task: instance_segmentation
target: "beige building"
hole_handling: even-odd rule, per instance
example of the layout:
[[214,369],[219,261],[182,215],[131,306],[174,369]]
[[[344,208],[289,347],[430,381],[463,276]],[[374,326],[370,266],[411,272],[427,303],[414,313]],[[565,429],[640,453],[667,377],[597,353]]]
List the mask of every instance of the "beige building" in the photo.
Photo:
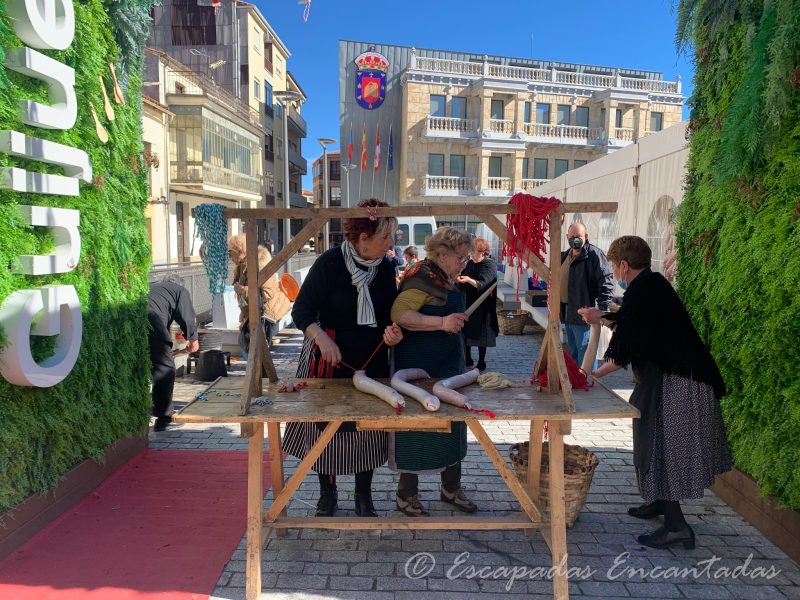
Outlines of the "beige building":
[[[367,128],[368,163],[374,154],[369,146],[379,125],[382,134],[394,128],[394,172],[382,174],[389,182],[386,198],[391,203],[426,204],[480,202],[506,202],[516,191],[535,193],[535,187],[681,121],[683,99],[680,80],[666,81],[660,72],[433,50],[384,45],[374,46],[359,42],[340,42],[340,69],[346,76],[340,81],[341,139],[347,141],[351,127],[356,132],[355,155],[359,154],[362,126]],[[389,64],[385,77],[385,98],[379,109],[367,110],[357,102],[358,57],[371,50],[381,54]],[[463,217],[452,224],[465,225]]]
[[[200,240],[193,237],[194,226],[193,209],[202,203],[219,203],[229,207],[248,208],[257,207],[262,200],[263,172],[263,127],[258,113],[214,83],[209,77],[195,72],[161,52],[147,49],[145,61],[145,84],[142,90],[145,155],[149,171],[148,233],[152,244],[154,264],[188,262],[198,258]],[[232,220],[229,233],[238,232],[239,223]]]
[[[343,207],[342,200],[342,175],[340,151],[336,150],[327,152],[328,162],[328,175],[329,207]],[[312,170],[313,178],[313,193],[315,203],[322,207],[324,203],[324,167],[323,157],[321,156],[313,162]],[[329,222],[330,247],[341,244],[343,240],[343,233],[340,219],[334,219]]]

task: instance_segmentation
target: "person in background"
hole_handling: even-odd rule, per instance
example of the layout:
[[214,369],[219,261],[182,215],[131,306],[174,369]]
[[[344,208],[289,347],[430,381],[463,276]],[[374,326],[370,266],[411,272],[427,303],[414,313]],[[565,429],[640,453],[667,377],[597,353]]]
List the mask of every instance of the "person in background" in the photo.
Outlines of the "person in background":
[[405,261],[403,257],[403,254],[399,246],[391,245],[386,252],[386,256],[390,263],[394,268],[397,275],[399,272],[399,268],[405,266]]
[[406,269],[413,267],[418,261],[418,250],[416,246],[407,246],[403,252],[403,256],[406,262]]
[[[268,279],[258,278],[260,312],[262,324],[268,344],[271,348],[274,335],[279,331],[281,319],[291,310],[291,303],[280,287],[278,275],[274,275]],[[236,265],[233,277],[233,285],[240,307],[240,326],[243,351],[247,353],[249,345],[248,277],[246,255],[246,235],[238,234],[228,240],[228,256]],[[263,246],[258,246],[258,268],[260,272],[272,259],[270,252]]]
[[[296,374],[299,378],[316,377],[353,378],[353,370],[341,363],[364,369],[370,378],[389,377],[389,348],[402,340],[402,331],[390,320],[390,310],[397,293],[395,270],[386,255],[397,221],[388,217],[343,219],[344,240],[341,246],[326,251],[314,262],[296,298],[292,314],[296,326],[306,334]],[[319,477],[320,495],[315,516],[333,516],[338,508],[337,475],[355,474],[355,514],[362,517],[376,517],[370,488],[374,469],[387,462],[388,438],[384,431],[357,431],[355,422],[344,422],[313,466]],[[291,455],[301,459],[305,457],[327,424],[307,422],[287,424],[283,449]],[[387,203],[372,199],[360,201],[358,207],[388,207]]]
[[[486,370],[485,356],[487,347],[495,347],[499,330],[496,307],[497,296],[496,289],[490,294],[472,314],[462,330],[465,346],[466,367],[470,367],[474,365],[471,353],[471,346],[478,346],[478,361],[476,366],[478,370],[482,371]],[[493,284],[497,282],[497,266],[495,262],[489,255],[490,251],[488,242],[483,238],[476,238],[474,242],[475,248],[471,255],[471,259],[456,280],[459,285],[459,289],[466,294],[466,307],[470,306]]]
[[275,246],[274,241],[270,238],[266,240],[265,245],[267,249],[270,253],[272,255],[274,255],[275,250]]
[[172,400],[175,378],[175,365],[172,349],[172,337],[170,333],[170,325],[177,321],[187,341],[186,349],[188,353],[198,352],[199,346],[195,313],[189,293],[177,279],[169,277],[162,281],[150,284],[148,296],[148,316],[150,325],[148,333],[152,380],[152,413],[156,418],[154,428],[156,432],[164,431],[172,421]]
[[613,275],[606,256],[599,248],[589,243],[588,235],[583,224],[576,222],[569,227],[566,235],[569,249],[561,253],[560,283],[561,287],[561,322],[565,324],[567,341],[569,345],[571,357],[580,367],[589,342],[589,327],[578,313],[578,309],[585,307],[596,307],[604,311],[609,310],[613,288]]
[[605,356],[608,361],[591,374],[599,378],[631,364],[636,382],[630,401],[640,412],[640,418],[633,420],[633,455],[639,490],[646,504],[628,509],[628,514],[636,518],[649,519],[664,515],[664,524],[651,533],[638,536],[638,542],[649,547],[660,548],[682,543],[685,549],[695,548],[695,533],[686,521],[680,506],[680,500],[703,497],[705,489],[714,482],[715,476],[731,469],[731,458],[719,401],[725,393],[725,385],[714,359],[699,337],[682,302],[668,281],[659,273],[651,271],[651,250],[644,240],[636,236],[623,236],[611,243],[608,253],[615,279],[626,292],[619,312],[606,313],[596,308],[581,308],[578,313],[590,324],[602,323],[614,331]]
[[[422,368],[433,378],[445,378],[463,373],[465,369],[463,337],[459,334],[468,318],[465,314],[465,297],[455,283],[473,249],[471,236],[465,231],[449,227],[440,227],[425,242],[426,259],[419,262],[405,272],[397,298],[392,306],[391,318],[404,329],[404,337],[394,350],[395,369]],[[394,444],[390,444],[390,467],[400,473],[396,497],[397,508],[408,516],[429,516],[419,497],[419,474],[425,472],[441,472],[440,499],[469,514],[478,509],[465,495],[461,483],[461,463],[467,452],[466,423],[453,421],[450,433],[400,432],[394,434]]]

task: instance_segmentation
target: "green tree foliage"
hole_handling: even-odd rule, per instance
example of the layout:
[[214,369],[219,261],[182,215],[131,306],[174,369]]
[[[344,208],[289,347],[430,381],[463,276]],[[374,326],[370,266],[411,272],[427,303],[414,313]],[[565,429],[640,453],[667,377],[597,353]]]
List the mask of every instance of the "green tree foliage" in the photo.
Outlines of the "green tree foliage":
[[686,190],[677,232],[679,252],[679,290],[703,338],[707,341],[722,370],[729,392],[721,402],[736,465],[755,478],[764,493],[774,495],[785,506],[800,509],[800,379],[796,373],[800,360],[800,251],[800,4],[800,0],[685,0],[679,3],[678,42],[694,46],[696,67],[695,91],[691,101],[691,139]]
[[[78,290],[83,316],[82,348],[75,368],[62,383],[50,388],[30,388],[10,385],[0,378],[0,512],[14,506],[30,494],[49,490],[70,468],[88,458],[101,459],[103,450],[117,440],[144,431],[149,414],[146,298],[150,251],[144,224],[147,187],[142,155],[140,78],[143,49],[126,46],[129,81],[125,105],[114,104],[116,118],[112,123],[105,120],[99,77],[103,78],[109,95],[113,97],[108,62],[119,63],[120,22],[112,27],[108,4],[100,0],[73,1],[76,20],[75,40],[66,51],[42,51],[75,69],[79,120],[69,132],[29,127],[21,123],[16,109],[20,99],[31,99],[48,103],[46,86],[37,80],[0,67],[0,129],[9,129],[86,150],[92,162],[94,182],[81,184],[80,197],[58,197],[0,191],[0,302],[17,289],[34,289],[47,284],[70,284]],[[12,272],[20,254],[46,253],[53,243],[49,230],[25,226],[17,214],[20,203],[80,209],[81,259],[73,273],[34,278]],[[23,45],[13,32],[4,1],[0,0],[0,50]],[[57,173],[61,169],[0,154],[0,165]],[[32,337],[34,356],[40,359],[52,353],[54,339]],[[99,142],[89,106],[94,108],[110,136],[109,144]],[[149,2],[127,2],[126,9],[146,18]],[[0,327],[0,341],[6,339]]]

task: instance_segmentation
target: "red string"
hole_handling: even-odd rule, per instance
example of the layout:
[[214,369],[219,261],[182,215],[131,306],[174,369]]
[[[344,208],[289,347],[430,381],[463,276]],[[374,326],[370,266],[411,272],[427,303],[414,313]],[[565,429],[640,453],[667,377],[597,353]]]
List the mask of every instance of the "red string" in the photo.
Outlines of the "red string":
[[[594,384],[589,382],[587,375],[582,369],[580,369],[574,360],[566,351],[562,349],[567,369],[569,380],[573,389],[578,389],[587,390]],[[544,388],[548,385],[547,369],[545,369],[538,375],[538,384]],[[532,375],[531,383],[534,383],[535,374]],[[560,380],[559,387],[560,389]]]
[[464,407],[468,410],[473,413],[483,414],[489,418],[491,419],[495,419],[496,418],[496,414],[491,411],[487,410],[479,409],[475,409]]
[[[519,286],[522,279],[523,268],[528,268],[529,264],[524,264],[524,251],[517,243],[521,243],[543,262],[549,240],[548,236],[550,216],[558,207],[562,203],[556,198],[535,197],[529,194],[517,193],[511,198],[510,202],[516,209],[516,214],[508,215],[507,225],[508,233],[507,238],[503,245],[500,259],[510,258],[510,265],[515,267],[515,258],[518,277],[517,295],[516,299],[519,300]],[[534,270],[533,277],[535,283],[538,278]]]

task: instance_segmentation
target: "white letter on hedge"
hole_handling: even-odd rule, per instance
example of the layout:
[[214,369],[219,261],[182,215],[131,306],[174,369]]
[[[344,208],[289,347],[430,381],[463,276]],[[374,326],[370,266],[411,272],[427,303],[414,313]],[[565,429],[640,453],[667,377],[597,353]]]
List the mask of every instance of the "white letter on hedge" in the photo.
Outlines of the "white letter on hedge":
[[30,48],[6,48],[6,67],[17,72],[45,81],[48,85],[52,106],[26,100],[20,100],[22,120],[28,125],[51,129],[67,130],[74,126],[77,116],[77,102],[74,88],[75,78],[74,69]]
[[[0,356],[0,372],[10,384],[37,387],[51,387],[61,382],[72,370],[77,360],[81,344],[82,328],[82,315],[76,289],[72,286],[53,285],[33,290],[16,290],[0,305],[0,318],[8,344]],[[59,335],[54,354],[38,365],[31,356],[30,335],[52,336]],[[36,317],[37,321],[35,327],[33,322]]]
[[16,272],[32,275],[47,275],[68,272],[75,268],[80,258],[81,242],[78,227],[81,213],[77,210],[24,205],[19,207],[23,217],[30,225],[49,227],[53,228],[53,235],[56,247],[54,254],[44,255],[21,255],[19,259],[22,266]]
[[15,167],[0,167],[0,189],[9,189],[22,192],[42,193],[69,196],[79,196],[78,178],[88,183],[92,181],[92,168],[87,153],[79,149],[38,138],[27,136],[14,130],[0,130],[0,152],[62,167],[66,176],[31,172]]
[[11,23],[16,33],[25,43],[36,48],[63,50],[67,48],[73,40],[75,27],[74,10],[71,0],[8,0],[7,9]]

